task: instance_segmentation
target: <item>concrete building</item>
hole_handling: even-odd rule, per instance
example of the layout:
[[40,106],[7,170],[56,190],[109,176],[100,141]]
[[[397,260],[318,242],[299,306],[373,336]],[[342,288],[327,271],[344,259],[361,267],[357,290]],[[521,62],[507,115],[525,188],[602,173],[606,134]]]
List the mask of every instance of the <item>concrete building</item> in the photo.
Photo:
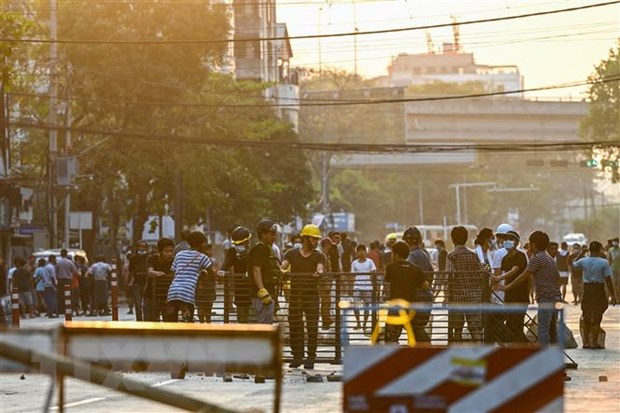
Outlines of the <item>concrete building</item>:
[[[477,82],[484,84],[487,91],[519,90],[523,88],[523,78],[517,66],[511,65],[500,66],[482,65],[475,62],[473,53],[464,53],[454,49],[451,43],[445,43],[441,53],[407,54],[403,53],[394,58],[388,68],[388,74],[386,81],[393,86],[405,86],[426,84],[436,82],[456,83]],[[522,97],[522,93],[509,96]]]
[[265,97],[275,104],[287,106],[275,107],[276,115],[282,119],[291,123],[296,131],[298,130],[299,106],[299,97],[298,76],[296,70],[290,68],[290,61],[293,56],[292,48],[289,40],[287,27],[285,23],[278,23],[276,17],[276,0],[233,0],[234,26],[234,71],[236,80],[274,83],[265,90]]

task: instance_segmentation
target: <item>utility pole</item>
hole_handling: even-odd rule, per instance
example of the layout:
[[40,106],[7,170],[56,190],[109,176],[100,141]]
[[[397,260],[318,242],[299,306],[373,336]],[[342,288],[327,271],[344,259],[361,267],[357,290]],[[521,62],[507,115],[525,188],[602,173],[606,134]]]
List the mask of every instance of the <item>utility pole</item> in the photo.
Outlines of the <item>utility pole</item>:
[[[64,239],[63,243],[64,248],[70,248],[70,232],[71,190],[71,182],[68,188],[67,186],[67,192],[65,197],[64,214]],[[64,155],[68,162],[71,143],[71,133],[70,129],[71,121],[70,104],[67,100],[65,123],[66,128],[65,133],[65,142]],[[80,232],[80,238],[81,236],[81,230]],[[81,223],[81,217],[80,220]]]
[[471,183],[457,183],[449,185],[450,189],[454,188],[456,192],[456,217],[457,225],[461,225],[461,216],[460,187],[471,187],[490,186],[494,186],[497,184],[494,182],[473,182]]
[[354,31],[355,33],[353,37],[354,43],[354,74],[356,79],[357,79],[358,73],[358,38],[357,34],[359,30],[357,24],[357,16],[355,0],[352,0],[353,7],[354,21]]
[[50,226],[49,235],[51,248],[57,248],[58,236],[57,201],[55,194],[55,166],[57,155],[57,129],[55,129],[57,122],[56,108],[57,106],[57,92],[56,69],[58,55],[57,42],[57,0],[50,0],[50,62],[51,60],[49,85],[50,91],[49,122],[52,126],[49,133],[48,172],[48,187],[47,189],[49,221]]

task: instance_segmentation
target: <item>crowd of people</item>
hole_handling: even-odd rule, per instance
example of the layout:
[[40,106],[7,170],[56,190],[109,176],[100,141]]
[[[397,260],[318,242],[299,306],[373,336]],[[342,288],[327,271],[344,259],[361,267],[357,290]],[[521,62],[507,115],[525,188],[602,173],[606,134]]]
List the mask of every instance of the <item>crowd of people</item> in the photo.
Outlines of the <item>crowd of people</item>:
[[[195,308],[200,322],[211,323],[212,305],[216,298],[216,283],[227,280],[239,323],[257,322],[271,324],[280,304],[278,297],[284,296],[287,304],[293,367],[313,368],[316,355],[319,326],[328,331],[334,323],[334,299],[347,299],[366,306],[361,312],[355,311],[355,329],[368,333],[369,304],[398,299],[413,303],[432,303],[442,296],[444,305],[487,303],[491,308],[505,304],[529,305],[534,294],[539,305],[537,318],[539,343],[548,344],[556,339],[557,312],[553,310],[554,303],[566,301],[568,282],[572,284],[573,304],[581,304],[584,327],[584,348],[596,348],[602,317],[610,303],[615,304],[620,288],[620,248],[616,237],[604,246],[597,240],[585,246],[551,242],[546,232],[534,231],[523,244],[520,234],[507,224],[500,224],[495,231],[487,227],[478,232],[472,249],[468,248],[469,234],[465,227],[457,226],[451,230],[450,239],[453,248],[449,251],[444,240],[436,240],[434,257],[426,250],[422,234],[416,227],[406,228],[400,241],[394,235],[383,245],[377,240],[366,246],[335,230],[324,236],[316,225],[307,225],[281,249],[276,244],[279,226],[272,219],[259,220],[253,231],[242,225],[232,226],[225,247],[223,263],[219,265],[204,233],[185,231],[179,244],[168,238],[160,239],[154,254],[146,241],[139,241],[131,252],[124,267],[125,284],[130,313],[135,312],[136,321],[194,321]],[[108,297],[111,267],[99,256],[91,266],[78,254],[73,259],[62,249],[59,259],[53,255],[44,260],[15,258],[9,277],[10,283],[18,289],[23,313],[31,318],[41,313],[53,318],[64,312],[63,286],[71,285],[75,315],[109,315]],[[465,326],[472,341],[528,343],[524,330],[526,310],[518,313],[449,311],[448,336],[451,341],[463,341]],[[410,322],[417,342],[431,341],[428,332],[429,312],[419,310]],[[398,341],[402,328],[391,326],[386,333],[386,341]]]
[[45,315],[50,318],[55,318],[65,313],[64,285],[70,285],[72,301],[72,314],[93,316],[110,314],[108,303],[108,297],[110,278],[112,269],[110,265],[106,263],[103,257],[96,257],[93,264],[89,266],[85,257],[80,255],[70,256],[66,249],[61,249],[59,258],[52,254],[45,258],[37,258],[33,255],[25,259],[19,256],[15,257],[13,261],[14,266],[8,270],[7,278],[9,291],[18,290],[21,317],[30,318]]

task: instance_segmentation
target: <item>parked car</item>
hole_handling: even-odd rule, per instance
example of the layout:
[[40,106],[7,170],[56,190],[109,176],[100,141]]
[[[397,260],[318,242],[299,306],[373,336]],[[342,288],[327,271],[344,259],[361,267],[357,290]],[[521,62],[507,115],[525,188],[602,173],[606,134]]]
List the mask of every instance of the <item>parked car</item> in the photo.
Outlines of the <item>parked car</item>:
[[[60,253],[61,249],[50,249],[48,250],[44,250],[33,253],[33,254],[37,260],[41,258],[45,259],[47,261],[50,255],[55,255],[56,257],[60,257]],[[70,258],[74,260],[76,255],[84,257],[88,266],[88,262],[89,264],[88,258],[86,252],[80,249],[67,249],[68,255]]]
[[569,233],[563,237],[563,241],[567,243],[570,247],[576,243],[580,244],[581,245],[586,245],[588,244],[588,240],[584,233]]

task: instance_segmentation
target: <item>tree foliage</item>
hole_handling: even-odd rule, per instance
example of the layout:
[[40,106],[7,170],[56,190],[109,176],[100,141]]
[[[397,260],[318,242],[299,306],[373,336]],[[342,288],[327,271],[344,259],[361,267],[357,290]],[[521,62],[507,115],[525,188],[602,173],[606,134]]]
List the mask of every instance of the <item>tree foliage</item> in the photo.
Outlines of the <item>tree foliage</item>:
[[[184,224],[193,225],[208,218],[212,230],[226,230],[233,221],[251,225],[262,216],[271,216],[285,222],[304,211],[312,190],[308,175],[308,163],[303,153],[294,151],[235,148],[202,144],[201,139],[240,139],[290,142],[299,139],[290,125],[275,118],[273,110],[265,104],[262,93],[266,85],[249,82],[236,82],[230,75],[218,73],[227,44],[206,42],[171,44],[156,44],[159,40],[225,39],[230,31],[228,10],[225,5],[213,2],[168,2],[129,0],[120,2],[97,2],[83,1],[59,2],[58,35],[62,39],[113,40],[133,41],[137,43],[68,43],[60,45],[56,81],[59,86],[60,113],[59,123],[78,129],[98,129],[99,133],[73,133],[69,155],[78,156],[81,176],[91,176],[92,180],[79,180],[72,200],[74,210],[91,210],[117,231],[131,218],[134,223],[134,239],[140,237],[148,215],[175,211],[176,191],[182,187],[184,204]],[[45,144],[26,138],[21,145],[45,156]],[[177,136],[194,137],[197,141],[177,140]],[[35,99],[21,105],[35,108]],[[38,120],[44,120],[45,113],[35,113]],[[59,133],[61,149],[65,134]],[[46,53],[37,57],[44,61]]]
[[[620,39],[617,45],[609,51],[608,57],[597,65],[593,74],[589,77],[589,81],[596,82],[591,84],[588,91],[589,109],[587,117],[583,120],[580,126],[580,133],[583,138],[590,141],[599,141],[620,142]],[[594,150],[591,156],[600,157],[600,162],[603,174],[614,182],[620,182],[620,148],[616,147],[605,150]]]

